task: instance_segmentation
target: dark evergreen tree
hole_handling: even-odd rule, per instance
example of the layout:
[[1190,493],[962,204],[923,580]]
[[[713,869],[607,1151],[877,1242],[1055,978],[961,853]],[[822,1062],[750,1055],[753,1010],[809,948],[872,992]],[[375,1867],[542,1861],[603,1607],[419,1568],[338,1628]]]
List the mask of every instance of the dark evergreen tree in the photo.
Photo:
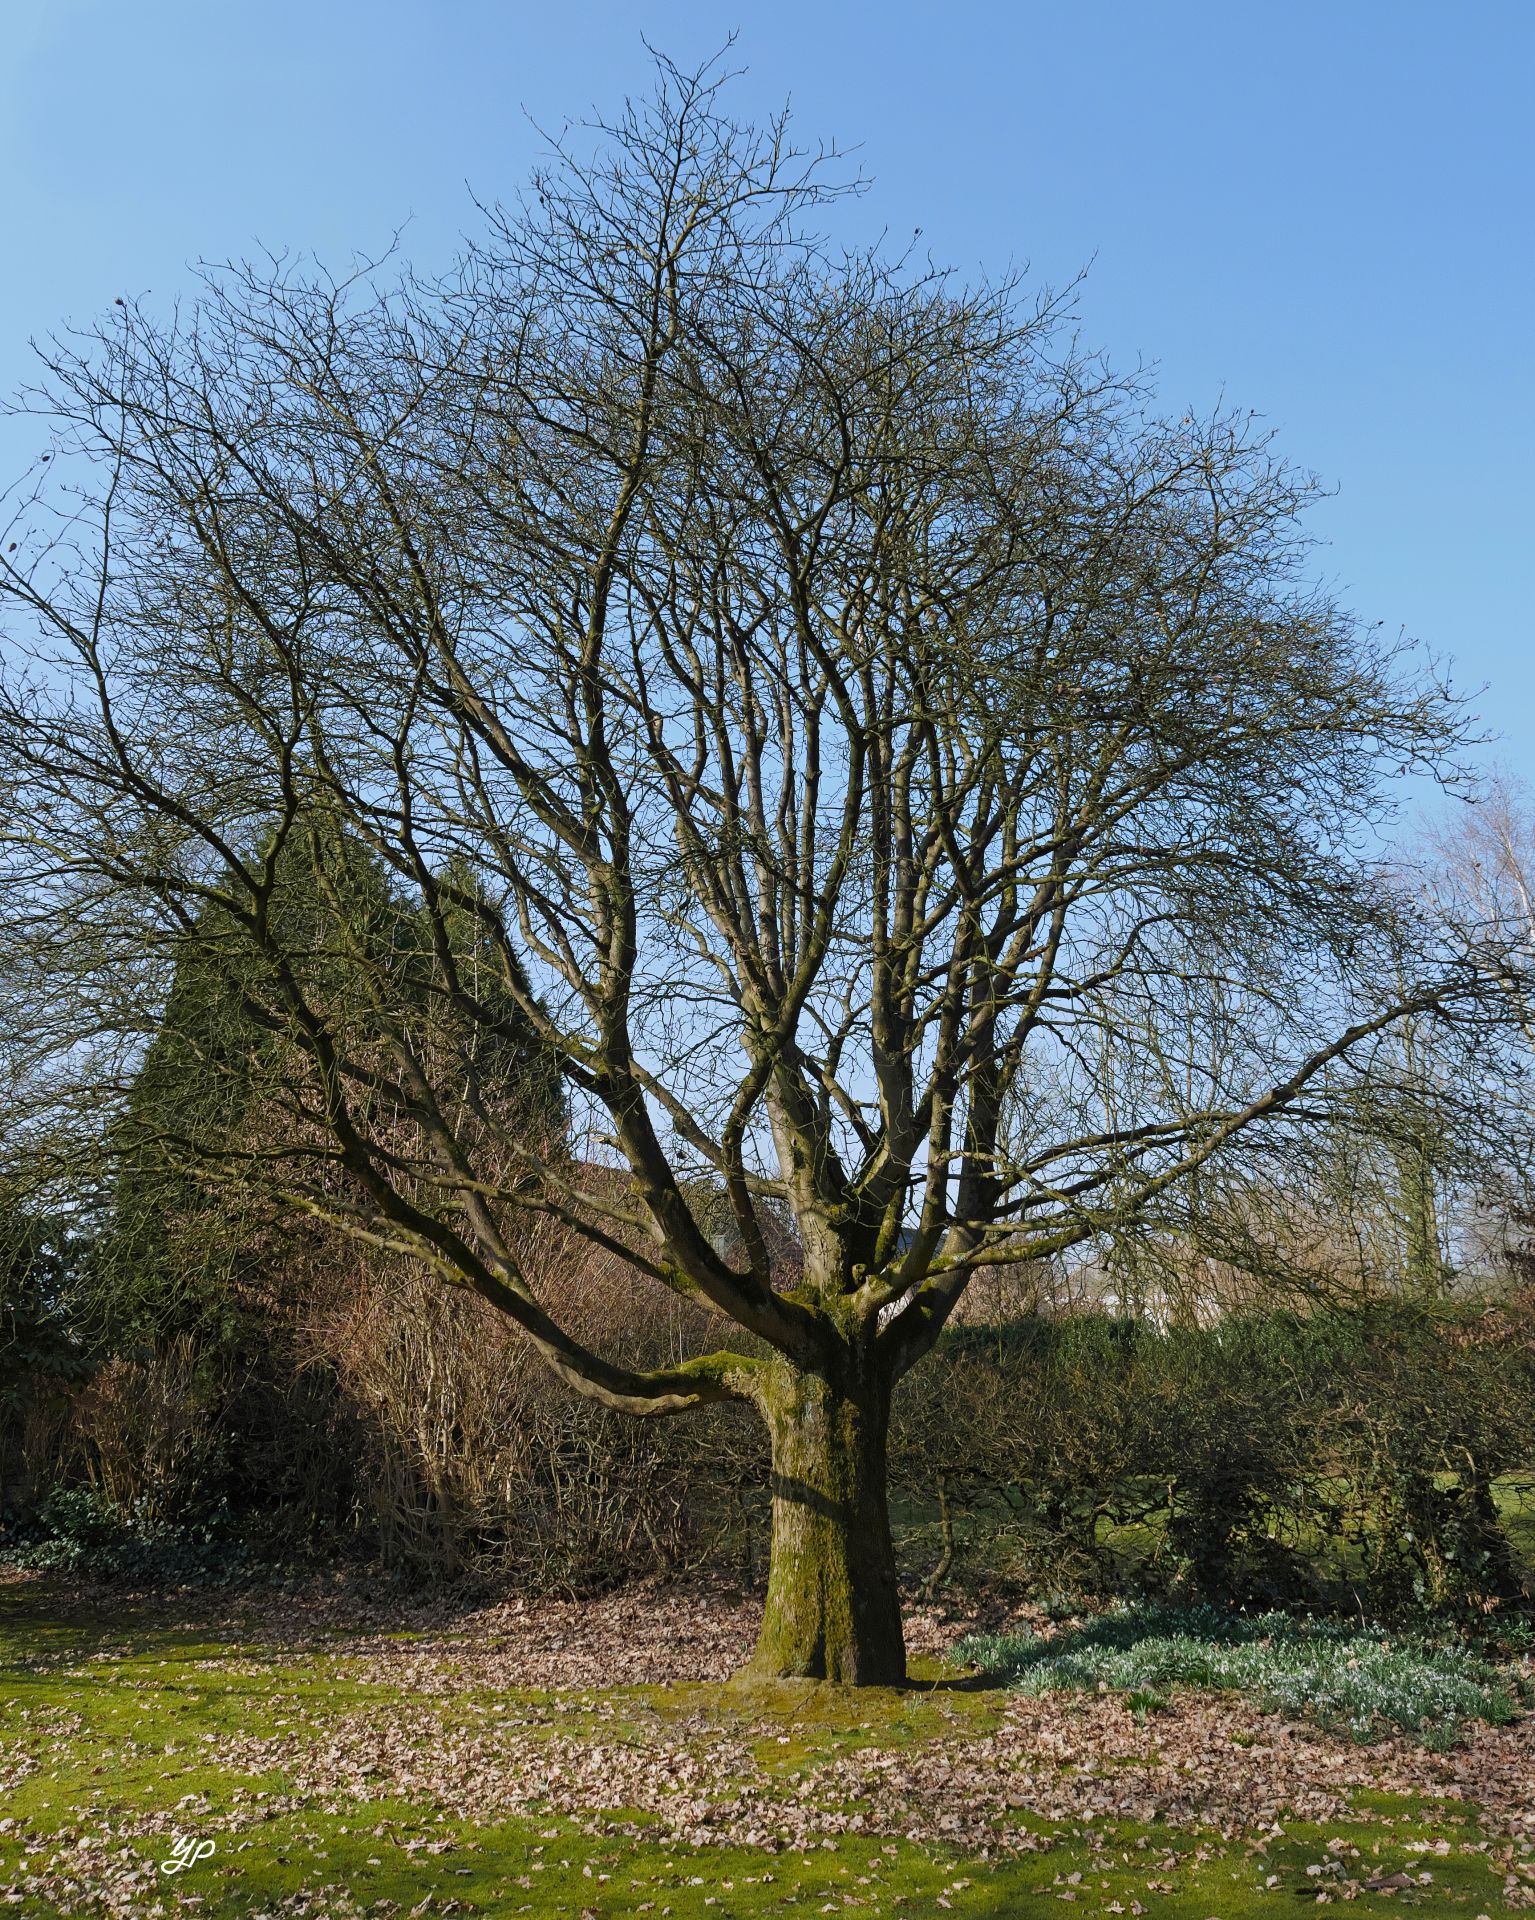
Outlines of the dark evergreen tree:
[[[259,1154],[263,1102],[292,1100],[292,1079],[283,1069],[290,1017],[248,934],[222,906],[212,906],[180,957],[161,1020],[112,1135],[116,1172],[110,1222],[91,1268],[88,1316],[96,1342],[115,1350],[185,1332],[218,1347],[240,1339],[240,1300],[271,1295],[269,1267],[296,1223],[278,1212],[262,1183],[241,1180],[239,1147]],[[489,953],[467,880],[455,877],[467,903],[435,919],[396,891],[362,842],[323,817],[264,850],[275,875],[269,915],[280,951],[305,972],[307,989],[362,1045],[406,1027],[434,1058],[434,1078],[461,1087],[463,1099],[517,1112],[542,1143],[562,1125],[558,1075],[515,1003],[497,984],[502,959]]]

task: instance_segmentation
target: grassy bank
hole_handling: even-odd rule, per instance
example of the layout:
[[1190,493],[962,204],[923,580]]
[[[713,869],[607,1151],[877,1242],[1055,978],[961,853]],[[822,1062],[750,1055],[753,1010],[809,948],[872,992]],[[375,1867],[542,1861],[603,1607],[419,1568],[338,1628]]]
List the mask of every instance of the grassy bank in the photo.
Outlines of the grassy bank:
[[[1484,1730],[1457,1756],[1396,1742],[1364,1750],[1227,1697],[1147,1717],[1099,1695],[1026,1700],[932,1664],[912,1691],[846,1694],[801,1686],[742,1692],[709,1679],[606,1688],[511,1685],[533,1627],[395,1629],[289,1618],[282,1602],[200,1619],[162,1603],[80,1608],[62,1588],[33,1580],[0,1585],[5,1704],[0,1713],[0,1899],[30,1916],[176,1914],[215,1916],[396,1914],[741,1916],[796,1913],[1001,1915],[1079,1905],[1093,1911],[1200,1919],[1287,1911],[1297,1897],[1352,1897],[1364,1912],[1409,1905],[1428,1913],[1491,1913],[1524,1900],[1531,1842],[1506,1787],[1531,1752],[1516,1729]],[[1496,1793],[1483,1803],[1463,1797],[1482,1750]],[[181,1872],[163,1870],[213,1842]]]

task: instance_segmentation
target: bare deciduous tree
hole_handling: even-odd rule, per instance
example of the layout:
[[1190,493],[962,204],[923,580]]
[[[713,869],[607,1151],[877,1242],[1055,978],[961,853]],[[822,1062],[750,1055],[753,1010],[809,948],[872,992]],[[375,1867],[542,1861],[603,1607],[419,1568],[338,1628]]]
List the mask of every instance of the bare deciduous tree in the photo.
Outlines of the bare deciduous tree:
[[[1065,1250],[1145,1208],[1235,1141],[1285,1128],[1363,1038],[1462,989],[1424,969],[1371,857],[1387,772],[1437,763],[1457,731],[1446,696],[1307,583],[1296,519],[1310,495],[1246,417],[1164,419],[1070,340],[1064,309],[817,240],[836,159],[728,120],[717,74],[662,68],[660,88],[580,151],[568,141],[444,283],[327,278],[284,261],[211,273],[196,307],[163,324],[130,302],[90,337],[53,346],[38,407],[61,435],[50,486],[25,501],[3,573],[15,665],[4,698],[8,879],[42,987],[91,957],[89,1027],[114,1035],[160,1004],[177,956],[198,947],[236,978],[266,1041],[269,1131],[259,1143],[169,1138],[189,1159],[257,1181],[495,1302],[574,1389],[641,1415],[737,1396],[758,1408],[773,1442],[773,1552],[757,1671],[889,1683],[905,1670],[884,1480],[889,1400],[981,1269]],[[750,1337],[656,1372],[572,1338],[517,1256],[527,1216],[559,1220]],[[427,932],[419,953],[339,898],[297,938],[274,905],[284,861],[313,859],[323,889],[339,829]],[[494,1069],[507,1007],[535,1031],[568,1090],[568,1129],[529,1128]],[[792,1220],[793,1270],[774,1256]]]

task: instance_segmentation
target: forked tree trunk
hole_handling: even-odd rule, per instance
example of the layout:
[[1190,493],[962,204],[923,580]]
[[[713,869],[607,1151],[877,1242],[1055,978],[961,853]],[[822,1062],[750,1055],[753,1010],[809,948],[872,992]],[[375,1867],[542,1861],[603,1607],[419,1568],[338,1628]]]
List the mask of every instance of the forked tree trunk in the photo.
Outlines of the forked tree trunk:
[[776,1370],[759,1403],[772,1437],[772,1544],[768,1591],[759,1641],[744,1677],[810,1677],[847,1685],[894,1685],[906,1678],[904,1639],[887,1505],[886,1458],[889,1394],[881,1384],[850,1391],[816,1374]]

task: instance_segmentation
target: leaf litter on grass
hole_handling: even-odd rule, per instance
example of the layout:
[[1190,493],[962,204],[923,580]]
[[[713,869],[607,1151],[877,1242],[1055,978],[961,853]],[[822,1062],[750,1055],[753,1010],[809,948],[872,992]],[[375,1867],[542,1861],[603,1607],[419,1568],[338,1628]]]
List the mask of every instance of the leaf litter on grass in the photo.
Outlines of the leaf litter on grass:
[[[167,1652],[85,1655],[29,1673],[0,1725],[22,1821],[0,1839],[0,1895],[38,1914],[146,1913],[150,1886],[169,1912],[289,1915],[406,1912],[650,1912],[654,1918],[820,1910],[822,1903],[995,1913],[967,1883],[1070,1902],[1230,1917],[1265,1881],[1317,1896],[1439,1901],[1448,1874],[1478,1908],[1524,1903],[1535,1836],[1535,1751],[1528,1724],[1474,1727],[1466,1747],[1440,1754],[1397,1732],[1370,1746],[1235,1694],[1175,1696],[1166,1712],[1137,1716],[1117,1694],[978,1692],[962,1681],[876,1696],[810,1688],[757,1692],[717,1684],[751,1625],[734,1601],[661,1591],[592,1609],[493,1607],[400,1630],[377,1617],[285,1620],[276,1606],[219,1645],[204,1621]],[[219,1881],[155,1882],[154,1863],[190,1825],[218,1842]],[[623,1685],[596,1684],[602,1628],[632,1635]],[[1229,1903],[1185,1908],[1214,1877],[1232,1889]],[[1408,1872],[1438,1879],[1367,1893],[1367,1880]],[[1418,1841],[1447,1854],[1412,1855]]]

